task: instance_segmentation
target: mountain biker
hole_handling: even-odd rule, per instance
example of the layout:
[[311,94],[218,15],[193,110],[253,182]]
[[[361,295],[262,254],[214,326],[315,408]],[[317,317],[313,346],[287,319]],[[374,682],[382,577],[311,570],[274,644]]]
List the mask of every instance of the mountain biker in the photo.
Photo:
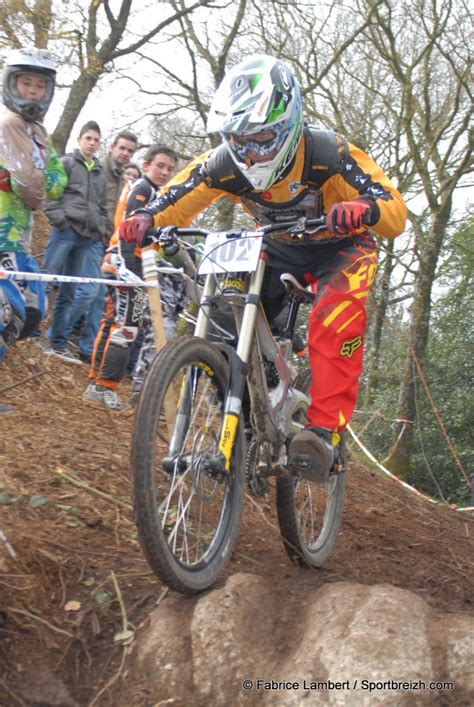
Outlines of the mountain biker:
[[303,121],[300,90],[291,69],[280,60],[266,55],[258,55],[245,60],[228,72],[215,93],[210,110],[207,131],[221,134],[222,144],[197,157],[169,182],[155,201],[123,222],[119,231],[123,240],[141,245],[147,240],[150,227],[188,226],[201,211],[222,197],[228,197],[238,203],[260,224],[284,222],[303,216],[310,218],[326,217],[327,231],[313,238],[291,243],[267,239],[266,250],[271,254],[270,267],[266,268],[262,299],[269,318],[276,316],[284,298],[284,290],[279,278],[281,272],[291,272],[303,286],[311,285],[316,294],[316,302],[310,314],[308,340],[310,365],[313,375],[310,391],[311,402],[307,410],[308,426],[292,438],[289,450],[289,467],[314,481],[326,481],[337,454],[341,433],[351,419],[356,402],[363,358],[363,338],[366,327],[365,304],[376,272],[377,256],[373,234],[392,239],[403,232],[407,211],[402,196],[381,169],[368,155],[337,133],[308,126]]
[[[0,269],[39,273],[39,268],[31,254],[33,212],[39,210],[47,198],[60,198],[68,181],[62,164],[55,152],[47,132],[42,123],[53,98],[56,74],[56,66],[50,55],[43,49],[25,48],[13,50],[6,58],[3,74],[3,95],[4,111],[0,119]],[[30,281],[25,282],[0,280],[0,363],[8,349],[16,340],[28,337],[33,334],[46,311],[45,292],[42,283]],[[1,406],[2,413],[8,411],[8,406]]]

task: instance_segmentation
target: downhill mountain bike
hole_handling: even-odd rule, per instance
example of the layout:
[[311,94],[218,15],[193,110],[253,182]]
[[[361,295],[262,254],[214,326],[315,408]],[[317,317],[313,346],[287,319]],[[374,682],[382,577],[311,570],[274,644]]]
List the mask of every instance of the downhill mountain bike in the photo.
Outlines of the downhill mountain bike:
[[[159,351],[146,377],[135,416],[132,446],[132,480],[134,509],[139,541],[153,572],[172,589],[192,594],[205,590],[215,582],[229,560],[239,527],[245,487],[255,496],[263,496],[270,490],[269,477],[276,476],[276,506],[282,538],[289,558],[305,566],[319,567],[326,561],[335,543],[341,518],[346,477],[343,443],[326,483],[313,483],[288,470],[288,447],[291,436],[305,427],[311,371],[297,374],[290,361],[292,342],[299,305],[315,298],[289,274],[281,275],[289,300],[287,323],[278,335],[273,334],[259,299],[267,260],[264,238],[285,234],[295,239],[307,238],[325,228],[324,219],[301,219],[295,222],[266,226],[253,231],[210,233],[197,229],[175,229],[179,238],[191,235],[206,235],[205,252],[198,270],[205,277],[193,336],[178,336]],[[231,327],[221,326],[223,312],[233,322]]]

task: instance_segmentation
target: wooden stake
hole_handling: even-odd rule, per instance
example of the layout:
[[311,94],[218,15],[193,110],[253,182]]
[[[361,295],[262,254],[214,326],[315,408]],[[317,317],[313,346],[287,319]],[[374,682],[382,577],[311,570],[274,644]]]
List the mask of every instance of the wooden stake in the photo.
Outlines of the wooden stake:
[[[148,296],[156,349],[157,353],[166,345],[166,339],[163,316],[156,258],[157,254],[155,250],[151,245],[142,249],[141,255],[142,259],[142,264],[143,278],[146,283],[154,286],[147,288],[147,292]],[[164,409],[168,431],[171,433],[174,423],[177,403],[177,399],[174,393],[171,385],[164,400]]]

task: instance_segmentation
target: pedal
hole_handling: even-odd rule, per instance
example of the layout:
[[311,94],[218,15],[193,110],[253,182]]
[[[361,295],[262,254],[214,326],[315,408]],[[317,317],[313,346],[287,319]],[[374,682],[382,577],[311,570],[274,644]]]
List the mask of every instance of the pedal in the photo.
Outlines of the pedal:
[[313,456],[309,454],[297,454],[299,455],[294,455],[289,459],[288,466],[289,471],[295,476],[300,477],[305,480],[318,484],[323,484],[328,481],[329,475],[326,475],[314,462]]

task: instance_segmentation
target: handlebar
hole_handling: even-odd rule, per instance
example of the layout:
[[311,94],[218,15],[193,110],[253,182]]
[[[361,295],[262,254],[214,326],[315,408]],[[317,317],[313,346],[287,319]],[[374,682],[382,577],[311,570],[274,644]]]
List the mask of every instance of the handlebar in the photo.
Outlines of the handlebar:
[[[319,232],[327,229],[326,220],[324,216],[316,219],[308,219],[303,216],[296,220],[274,224],[263,225],[254,229],[231,229],[225,232],[228,238],[240,238],[247,235],[261,236],[282,231],[287,236],[289,235],[296,240],[301,239],[308,235],[313,235]],[[193,237],[191,236],[207,237],[211,231],[206,230],[199,228],[191,228],[169,227],[168,237]],[[159,242],[164,229],[157,229],[155,240]]]

